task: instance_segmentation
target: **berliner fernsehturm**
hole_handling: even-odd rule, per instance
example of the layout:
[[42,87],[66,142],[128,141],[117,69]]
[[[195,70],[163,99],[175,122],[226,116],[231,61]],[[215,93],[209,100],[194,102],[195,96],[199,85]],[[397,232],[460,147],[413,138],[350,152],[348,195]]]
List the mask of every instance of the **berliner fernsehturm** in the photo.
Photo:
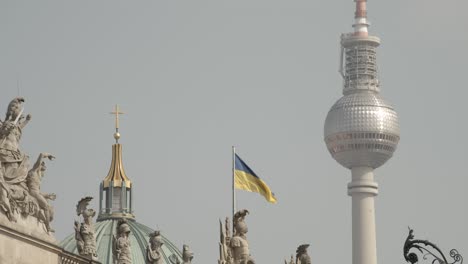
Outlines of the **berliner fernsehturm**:
[[351,170],[352,179],[348,186],[348,193],[352,198],[352,246],[353,264],[377,264],[374,197],[378,194],[378,185],[374,180],[374,170],[391,158],[396,148],[400,138],[399,126],[397,114],[391,105],[379,95],[380,89],[377,71],[376,50],[380,43],[379,38],[368,34],[369,24],[367,20],[366,0],[355,0],[356,6],[354,32],[342,35],[341,40],[342,51],[341,56],[340,72],[344,80],[343,95],[331,108],[326,119],[324,129],[324,136],[327,147],[333,158],[343,166]]

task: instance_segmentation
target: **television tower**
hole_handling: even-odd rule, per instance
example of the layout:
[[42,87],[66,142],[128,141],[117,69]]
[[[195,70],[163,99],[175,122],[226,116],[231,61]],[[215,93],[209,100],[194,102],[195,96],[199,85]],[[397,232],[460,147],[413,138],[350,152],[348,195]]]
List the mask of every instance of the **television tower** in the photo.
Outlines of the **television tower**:
[[334,159],[343,166],[351,170],[352,179],[348,186],[348,193],[352,198],[352,246],[353,264],[377,264],[374,197],[378,194],[378,185],[374,180],[374,170],[382,165],[392,157],[400,138],[399,124],[397,114],[391,105],[380,96],[380,88],[377,71],[376,50],[380,43],[380,38],[368,35],[369,24],[367,20],[366,0],[355,0],[356,6],[354,32],[341,35],[341,54],[340,73],[344,80],[343,95],[331,108],[326,119],[324,129],[324,139],[328,149]]

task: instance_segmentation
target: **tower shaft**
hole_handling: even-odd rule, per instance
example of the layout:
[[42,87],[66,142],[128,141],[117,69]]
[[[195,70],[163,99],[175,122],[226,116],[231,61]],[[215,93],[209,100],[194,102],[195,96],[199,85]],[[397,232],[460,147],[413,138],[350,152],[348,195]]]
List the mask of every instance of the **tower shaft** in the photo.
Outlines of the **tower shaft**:
[[352,167],[352,180],[348,185],[348,193],[352,198],[352,248],[353,264],[377,264],[376,234],[374,198],[378,193],[378,184],[374,180],[373,168],[368,167]]

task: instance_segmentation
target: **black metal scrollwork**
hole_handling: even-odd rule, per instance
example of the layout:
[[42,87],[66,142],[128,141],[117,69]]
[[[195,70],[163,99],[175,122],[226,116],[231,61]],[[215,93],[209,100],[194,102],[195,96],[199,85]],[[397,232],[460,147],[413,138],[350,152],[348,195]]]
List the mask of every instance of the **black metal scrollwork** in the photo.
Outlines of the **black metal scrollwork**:
[[414,239],[413,230],[409,228],[409,233],[404,245],[403,252],[406,261],[412,264],[418,263],[420,259],[419,256],[422,256],[422,259],[427,261],[433,264],[463,264],[463,258],[455,248],[450,251],[450,256],[453,260],[453,262],[448,262],[447,259],[441,250],[434,243],[424,240]]

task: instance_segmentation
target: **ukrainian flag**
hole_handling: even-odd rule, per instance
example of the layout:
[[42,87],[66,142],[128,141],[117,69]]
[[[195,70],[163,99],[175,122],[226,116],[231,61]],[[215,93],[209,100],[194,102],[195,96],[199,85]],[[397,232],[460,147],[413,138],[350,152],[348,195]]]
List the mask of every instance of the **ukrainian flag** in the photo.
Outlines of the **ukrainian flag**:
[[235,188],[247,191],[254,192],[258,193],[265,197],[266,200],[271,203],[276,203],[277,201],[270,189],[264,181],[260,179],[246,163],[235,153],[235,166],[234,170],[235,176],[234,178]]

